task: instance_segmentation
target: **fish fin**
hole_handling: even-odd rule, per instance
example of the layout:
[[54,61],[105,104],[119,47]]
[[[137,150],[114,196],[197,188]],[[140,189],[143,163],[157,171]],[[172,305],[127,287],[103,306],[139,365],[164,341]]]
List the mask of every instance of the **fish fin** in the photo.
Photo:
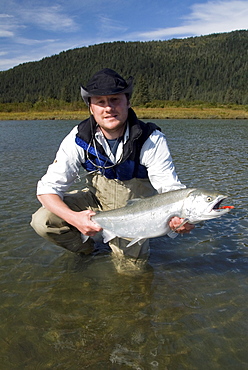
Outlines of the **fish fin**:
[[108,230],[104,229],[103,228],[102,235],[104,243],[108,243],[108,242],[116,237],[116,234]]
[[189,222],[189,219],[187,218],[185,218],[181,224],[174,229],[174,231],[176,231],[182,226],[188,222]]
[[130,243],[125,247],[128,248],[137,243],[140,245],[146,240],[148,239],[144,238],[138,238],[140,237],[136,238],[130,241]]
[[174,231],[171,229],[167,234],[169,237],[173,239],[177,237],[179,234]]
[[189,221],[189,219],[185,218],[181,224],[174,229],[173,230],[171,229],[167,234],[169,237],[174,239],[175,238],[180,234],[176,233],[176,232],[178,229]]
[[89,236],[87,236],[81,233],[81,239],[84,244],[89,238]]

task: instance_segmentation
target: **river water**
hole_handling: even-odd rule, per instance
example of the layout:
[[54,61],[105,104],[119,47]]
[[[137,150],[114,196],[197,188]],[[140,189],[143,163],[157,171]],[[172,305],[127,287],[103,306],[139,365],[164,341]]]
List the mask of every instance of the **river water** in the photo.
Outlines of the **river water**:
[[61,140],[77,122],[73,121],[0,121],[0,149],[1,189],[0,208],[1,226],[0,233],[1,247],[0,274],[1,294],[0,307],[1,369],[89,369],[94,370],[105,369],[168,370],[199,369],[248,369],[248,256],[247,213],[248,209],[247,180],[248,122],[243,120],[154,120],[166,134],[177,172],[182,182],[187,185],[217,189],[230,195],[227,204],[236,206],[234,210],[220,218],[196,226],[195,230],[188,235],[174,239],[163,237],[151,240],[151,253],[146,270],[142,274],[130,276],[117,274],[109,251],[105,250],[94,256],[82,258],[53,245],[37,236],[29,225],[31,215],[39,206],[35,196],[36,183],[51,162]]

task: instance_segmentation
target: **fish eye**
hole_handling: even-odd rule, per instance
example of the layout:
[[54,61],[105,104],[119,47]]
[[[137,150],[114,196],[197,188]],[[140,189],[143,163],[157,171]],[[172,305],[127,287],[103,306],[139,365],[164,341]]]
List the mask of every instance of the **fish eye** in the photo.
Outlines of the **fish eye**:
[[212,201],[212,197],[210,196],[208,196],[207,199],[208,202],[211,202]]

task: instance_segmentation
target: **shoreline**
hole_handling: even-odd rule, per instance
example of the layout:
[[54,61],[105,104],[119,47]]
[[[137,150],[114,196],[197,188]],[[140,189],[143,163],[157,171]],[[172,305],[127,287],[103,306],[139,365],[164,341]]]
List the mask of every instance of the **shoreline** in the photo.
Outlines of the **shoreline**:
[[[248,119],[248,112],[246,109],[221,107],[215,108],[193,107],[188,108],[182,107],[149,108],[134,107],[134,110],[139,119]],[[86,119],[89,115],[88,110],[83,109],[76,111],[57,110],[51,111],[32,111],[32,110],[24,112],[0,112],[0,120],[78,120],[80,121]]]

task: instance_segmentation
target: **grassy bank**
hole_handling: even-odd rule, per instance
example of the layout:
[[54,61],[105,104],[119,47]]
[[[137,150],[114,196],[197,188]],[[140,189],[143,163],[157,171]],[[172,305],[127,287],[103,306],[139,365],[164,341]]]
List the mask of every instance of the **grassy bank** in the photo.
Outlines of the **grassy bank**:
[[[248,119],[248,113],[247,106],[230,107],[226,106],[216,107],[206,107],[202,106],[184,107],[167,106],[163,108],[150,108],[135,107],[134,109],[137,115],[141,119]],[[88,113],[87,109],[77,110],[56,110],[40,111],[31,109],[26,111],[21,111],[0,112],[0,120],[82,120],[88,117]]]

